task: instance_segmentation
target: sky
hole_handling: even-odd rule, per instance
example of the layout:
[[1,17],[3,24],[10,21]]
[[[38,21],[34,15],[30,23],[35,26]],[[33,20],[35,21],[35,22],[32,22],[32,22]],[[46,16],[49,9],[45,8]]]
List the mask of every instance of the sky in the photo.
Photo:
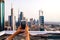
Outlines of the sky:
[[[22,11],[24,15],[26,18],[27,19],[33,18],[37,20],[38,18],[39,20],[39,10],[43,10],[43,12],[45,19],[44,17],[45,21],[49,22],[48,21],[56,22],[60,22],[60,0],[5,0],[5,21],[8,20],[8,16],[11,15],[11,7],[13,7],[14,11],[14,15],[16,16],[16,20],[17,20],[20,13]],[[19,11],[18,12],[18,10],[19,10]]]

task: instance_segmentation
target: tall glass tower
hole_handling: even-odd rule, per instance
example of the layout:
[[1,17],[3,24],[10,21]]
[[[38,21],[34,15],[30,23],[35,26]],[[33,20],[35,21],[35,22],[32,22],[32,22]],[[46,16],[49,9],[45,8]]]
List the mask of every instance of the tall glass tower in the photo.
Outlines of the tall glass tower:
[[0,0],[0,31],[4,30],[4,12],[5,14],[4,10],[5,12],[5,7],[4,9],[5,5],[4,0]]
[[41,10],[39,10],[39,21],[40,27],[40,31],[44,31],[44,20],[43,11]]
[[20,14],[18,20],[18,25],[19,27],[22,19],[23,21],[23,12],[20,12]]
[[20,20],[23,20],[23,12],[21,12],[20,15]]

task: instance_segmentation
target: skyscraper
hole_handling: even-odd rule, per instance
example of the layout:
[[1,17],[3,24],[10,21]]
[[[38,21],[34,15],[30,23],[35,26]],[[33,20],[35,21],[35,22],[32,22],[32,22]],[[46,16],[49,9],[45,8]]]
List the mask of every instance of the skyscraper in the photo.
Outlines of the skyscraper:
[[23,19],[23,12],[20,12],[20,14],[18,18],[18,26],[20,26],[21,19],[22,21]]
[[39,10],[39,19],[40,31],[44,31],[44,20],[43,11],[41,10]]
[[12,28],[14,31],[16,27],[15,23],[16,25],[15,21],[15,17],[13,12],[13,8],[11,8],[11,14],[12,18],[11,16],[12,24]]
[[5,7],[4,9],[5,5],[4,0],[0,0],[0,31],[4,30],[4,19]]
[[33,22],[34,26],[36,24],[36,20],[34,18]]
[[31,27],[34,23],[33,22],[33,18],[30,18]]
[[9,16],[8,19],[9,25],[12,29],[12,16]]
[[23,18],[23,12],[21,12],[20,15],[20,20],[24,19]]
[[37,25],[39,25],[39,20],[37,20]]

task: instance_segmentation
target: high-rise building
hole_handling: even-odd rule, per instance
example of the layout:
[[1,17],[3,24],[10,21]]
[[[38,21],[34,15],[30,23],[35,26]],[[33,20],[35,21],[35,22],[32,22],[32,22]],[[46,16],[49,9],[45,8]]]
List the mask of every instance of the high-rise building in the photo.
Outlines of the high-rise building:
[[[12,18],[11,14],[8,18],[9,25],[11,28],[12,29],[13,29],[12,24]],[[14,16],[14,26],[15,24],[14,29],[15,31],[16,27],[16,16]]]
[[18,26],[20,26],[21,19],[22,21],[23,19],[23,12],[20,12],[20,14],[18,18]]
[[16,26],[16,16],[14,16],[14,29],[15,31],[17,27]]
[[4,30],[4,19],[5,9],[5,5],[4,0],[0,0],[0,31]]
[[39,10],[39,19],[40,31],[44,31],[44,20],[43,11],[41,10]]
[[31,22],[28,22],[28,26],[31,27]]
[[34,26],[36,24],[36,20],[34,18],[33,22]]
[[33,18],[30,19],[31,27],[34,23],[33,22]]
[[37,20],[37,25],[39,25],[39,20]]
[[23,12],[21,12],[20,15],[20,20],[23,20]]
[[12,29],[15,30],[16,26],[15,20],[16,20],[13,12],[13,8],[11,8],[11,12],[12,20]]
[[9,16],[8,19],[9,25],[12,29],[12,16]]

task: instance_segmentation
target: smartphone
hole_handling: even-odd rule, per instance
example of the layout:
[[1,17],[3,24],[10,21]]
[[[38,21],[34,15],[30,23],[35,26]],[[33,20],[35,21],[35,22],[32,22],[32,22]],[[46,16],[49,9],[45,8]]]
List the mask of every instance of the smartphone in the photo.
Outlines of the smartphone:
[[26,25],[26,21],[25,20],[21,20],[21,28],[24,29],[25,29]]

